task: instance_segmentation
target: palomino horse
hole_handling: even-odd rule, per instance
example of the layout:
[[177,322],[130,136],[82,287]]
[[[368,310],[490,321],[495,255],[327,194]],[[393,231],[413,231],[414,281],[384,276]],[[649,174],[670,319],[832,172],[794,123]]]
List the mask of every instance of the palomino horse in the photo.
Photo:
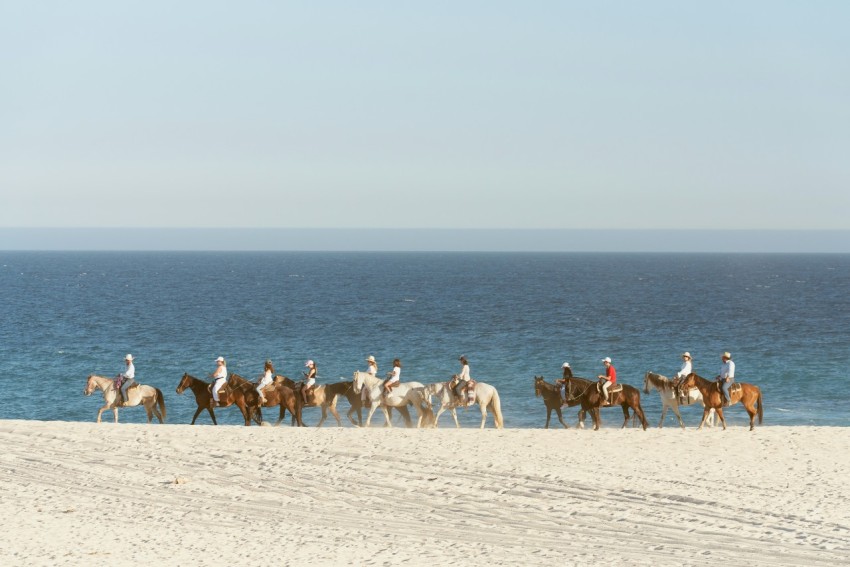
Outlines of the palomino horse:
[[[563,420],[561,408],[563,401],[559,386],[546,382],[542,376],[534,376],[535,397],[542,397],[547,410],[547,414],[545,428],[549,428],[550,421],[552,412],[555,411],[559,421],[566,429],[569,426]],[[578,400],[572,400],[571,405],[578,405]]]
[[143,405],[147,413],[147,422],[151,423],[154,414],[162,424],[165,421],[166,409],[162,392],[157,388],[151,386],[138,384],[130,387],[127,392],[129,400],[127,406],[120,404],[121,396],[116,390],[113,378],[95,375],[89,375],[84,391],[85,396],[89,396],[97,389],[102,389],[105,405],[99,409],[97,416],[97,423],[101,423],[101,416],[104,411],[112,409],[114,416],[114,422],[118,423],[118,408]]
[[[481,429],[485,428],[488,407],[493,413],[494,426],[499,429],[504,428],[499,395],[495,387],[480,381],[475,381],[474,385],[475,401],[479,406],[481,413]],[[456,412],[456,407],[467,407],[458,401],[449,385],[452,381],[429,384],[424,387],[430,401],[430,396],[436,396],[440,401],[440,407],[434,419],[434,426],[437,427],[439,418],[444,411],[450,411],[457,428],[460,428]]]
[[[722,397],[717,382],[707,380],[691,372],[684,380],[681,386],[687,388],[696,387],[702,395],[705,404],[702,421],[699,427],[700,430],[707,419],[710,409],[715,409],[725,431],[726,423],[722,407]],[[740,401],[749,415],[750,430],[754,430],[754,419],[757,414],[760,425],[763,420],[763,401],[760,389],[755,385],[744,383],[734,383],[730,394],[729,407]],[[734,388],[735,384],[741,388]]]
[[279,418],[274,425],[277,426],[283,421],[287,408],[293,417],[293,424],[303,427],[304,425],[301,416],[302,401],[300,395],[295,393],[291,388],[280,382],[276,382],[263,388],[265,402],[260,404],[259,396],[256,391],[256,384],[233,372],[228,381],[234,389],[235,397],[243,396],[245,406],[252,418],[256,414],[257,421],[262,424],[262,407],[270,407],[279,406]]
[[[338,383],[324,384],[314,387],[308,395],[307,404],[302,403],[302,407],[320,407],[322,411],[322,416],[316,427],[321,427],[324,422],[327,418],[328,409],[336,420],[339,427],[342,423],[336,408],[337,396],[342,395],[346,395],[352,388],[352,382],[336,382]],[[297,397],[303,400],[301,389],[304,383],[297,383],[285,376],[275,376],[275,383],[280,383],[292,389]],[[354,421],[349,412],[349,418],[354,424]]]
[[[664,376],[653,372],[647,371],[645,375],[644,384],[644,393],[650,394],[650,386],[657,390],[660,396],[662,403],[662,412],[658,427],[662,428],[668,408],[672,409],[681,427],[685,428],[679,409],[679,398],[678,393],[671,380]],[[698,402],[703,408],[704,406],[702,395],[697,388],[691,388],[687,390],[687,406]],[[713,427],[715,413],[713,409],[710,412],[708,422],[709,427]]]
[[410,382],[402,383],[392,389],[388,396],[383,396],[383,384],[384,380],[365,372],[354,371],[353,386],[355,394],[360,394],[365,387],[371,405],[366,422],[366,427],[370,426],[372,416],[379,406],[383,410],[386,421],[386,426],[392,427],[391,417],[388,408],[392,407],[399,408],[411,405],[418,409],[417,427],[421,427],[424,409],[431,409],[430,401],[425,393],[423,384],[416,382]]
[[[212,399],[210,390],[211,384],[192,376],[185,372],[176,389],[177,394],[182,394],[187,387],[193,392],[197,405],[197,409],[190,424],[194,425],[197,417],[205,408],[209,413],[213,422],[217,426],[217,422],[211,402]],[[238,402],[229,396],[225,396],[224,393],[229,391],[229,386],[226,385],[221,389],[220,402],[217,407],[226,407],[236,403],[246,421],[246,426],[250,418],[246,406],[245,408],[243,399]],[[243,406],[238,404],[242,402]]]
[[609,404],[604,405],[604,399],[597,387],[599,382],[575,377],[565,377],[567,399],[568,403],[576,401],[581,405],[580,420],[583,420],[583,412],[589,412],[593,420],[594,430],[598,430],[600,426],[600,408],[617,405],[621,406],[624,416],[623,429],[627,424],[630,416],[629,409],[633,411],[640,421],[644,431],[649,427],[640,403],[640,393],[638,389],[626,384],[620,384],[622,389],[615,392],[609,392]]

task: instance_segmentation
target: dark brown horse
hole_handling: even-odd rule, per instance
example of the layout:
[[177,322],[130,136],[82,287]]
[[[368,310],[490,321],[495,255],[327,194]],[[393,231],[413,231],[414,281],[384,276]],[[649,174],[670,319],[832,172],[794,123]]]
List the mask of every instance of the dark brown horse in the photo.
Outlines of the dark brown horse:
[[[547,414],[545,428],[549,428],[550,421],[552,412],[555,411],[559,421],[566,429],[569,426],[564,422],[561,409],[563,403],[563,399],[560,392],[560,386],[546,382],[542,376],[534,376],[535,397],[542,397],[545,406],[547,410]],[[578,405],[578,400],[573,400],[571,405]]]
[[[703,398],[704,408],[703,418],[699,427],[701,429],[707,418],[711,409],[715,410],[717,415],[720,419],[725,431],[726,423],[723,412],[722,397],[718,382],[705,379],[691,372],[682,383],[682,387],[689,388],[696,387],[700,392]],[[750,430],[754,430],[754,418],[758,414],[758,422],[762,425],[763,417],[763,401],[761,391],[757,386],[746,383],[734,383],[741,387],[730,391],[729,407],[740,401],[749,415]]]
[[[205,408],[208,411],[214,424],[218,425],[211,402],[212,398],[211,393],[211,384],[192,376],[185,372],[176,389],[177,394],[182,394],[187,387],[194,393],[197,406],[197,409],[190,424],[194,425],[197,417]],[[220,402],[217,407],[227,407],[235,403],[240,410],[246,422],[249,426],[250,416],[243,400],[236,400],[230,394],[230,387],[226,384],[222,389],[220,396]]]
[[287,408],[293,417],[293,425],[304,426],[301,416],[302,401],[300,394],[296,394],[291,388],[279,382],[273,383],[262,390],[266,401],[260,405],[259,395],[256,390],[256,384],[235,373],[231,373],[228,383],[233,387],[234,397],[243,397],[245,406],[248,410],[249,415],[262,424],[262,407],[270,407],[279,406],[280,410],[279,417],[274,426],[279,425],[284,418]]
[[622,409],[624,417],[623,428],[627,425],[630,415],[629,410],[631,409],[640,421],[643,429],[647,430],[648,424],[640,403],[640,393],[638,389],[627,384],[622,384],[622,389],[616,392],[609,392],[609,404],[604,404],[604,398],[597,388],[599,382],[575,377],[565,377],[566,385],[566,396],[568,404],[574,401],[581,405],[582,410],[579,415],[580,421],[583,421],[584,412],[590,412],[594,425],[594,430],[598,430],[600,426],[600,408],[619,405]]

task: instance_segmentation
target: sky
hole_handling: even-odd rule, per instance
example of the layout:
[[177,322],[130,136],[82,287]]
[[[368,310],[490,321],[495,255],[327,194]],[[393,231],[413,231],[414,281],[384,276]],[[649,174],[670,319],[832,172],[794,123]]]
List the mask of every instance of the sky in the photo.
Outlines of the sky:
[[850,231],[850,3],[839,1],[401,2],[144,1],[0,2],[0,228],[500,229],[733,230]]

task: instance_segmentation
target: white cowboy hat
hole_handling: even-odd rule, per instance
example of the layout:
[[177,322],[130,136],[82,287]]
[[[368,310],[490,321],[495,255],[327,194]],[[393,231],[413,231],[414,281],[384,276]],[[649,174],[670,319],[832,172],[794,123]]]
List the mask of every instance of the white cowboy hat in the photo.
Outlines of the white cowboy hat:
[[732,359],[730,358],[732,358],[731,354],[727,351],[722,354],[722,358]]
[[564,362],[562,366],[562,368],[570,368],[570,364],[568,362]]
[[125,361],[128,360],[128,361],[132,361],[134,360],[132,354],[127,354],[125,357]]
[[689,352],[685,352],[682,354],[682,358],[686,358],[690,359],[692,358],[690,353]]
[[222,357],[220,356],[214,361],[217,362],[223,362],[226,360]]
[[307,360],[305,363],[305,367],[309,367],[314,365],[314,361],[312,360]]
[[610,357],[606,357],[602,359],[601,362],[606,363],[611,363],[611,359]]
[[375,363],[376,361],[375,357],[372,355],[371,355],[366,358],[367,363],[368,362],[370,362]]

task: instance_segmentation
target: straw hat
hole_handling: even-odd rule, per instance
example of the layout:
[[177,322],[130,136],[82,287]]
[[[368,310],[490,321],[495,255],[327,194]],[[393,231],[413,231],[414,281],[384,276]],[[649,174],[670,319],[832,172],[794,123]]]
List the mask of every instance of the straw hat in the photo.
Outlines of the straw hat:
[[376,363],[376,360],[374,356],[372,355],[371,355],[366,358],[366,360],[367,362]]
[[686,351],[686,352],[682,354],[682,358],[692,359],[692,358],[690,353]]
[[223,357],[219,356],[215,361],[216,362],[225,362],[225,359]]
[[732,357],[729,351],[722,353],[722,358],[729,359],[733,358]]
[[127,354],[125,357],[125,361],[131,361],[131,363],[134,359],[132,355],[133,354]]

